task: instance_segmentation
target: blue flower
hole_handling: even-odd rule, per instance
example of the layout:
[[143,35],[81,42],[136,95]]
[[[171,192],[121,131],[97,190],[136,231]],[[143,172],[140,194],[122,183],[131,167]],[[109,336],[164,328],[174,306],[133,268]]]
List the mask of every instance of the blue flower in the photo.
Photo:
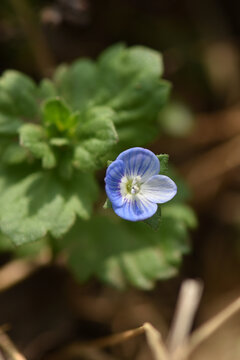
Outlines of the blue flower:
[[116,160],[111,163],[107,170],[105,179],[106,187],[106,192],[114,210],[117,215],[124,219],[132,221],[139,221],[152,217],[157,210],[157,203],[164,203],[170,200],[176,195],[177,187],[175,183],[168,177],[163,175],[159,175],[160,169],[160,163],[156,155],[149,150],[140,147],[136,147],[127,150],[121,153]]

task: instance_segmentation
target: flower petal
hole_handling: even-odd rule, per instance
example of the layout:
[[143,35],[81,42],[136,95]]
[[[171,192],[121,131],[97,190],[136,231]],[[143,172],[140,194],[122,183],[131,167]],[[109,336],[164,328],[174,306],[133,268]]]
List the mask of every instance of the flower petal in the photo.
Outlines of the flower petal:
[[117,206],[121,206],[122,205],[124,200],[121,194],[120,189],[120,184],[125,172],[125,166],[123,161],[121,160],[116,160],[111,163],[107,169],[105,180],[106,185],[105,187],[107,195],[112,204],[113,205]]
[[149,150],[142,148],[136,147],[127,150],[121,153],[117,158],[117,160],[121,160],[125,163],[126,167],[126,175],[131,176],[141,176],[142,181],[147,181],[146,180],[154,175],[158,174],[160,170],[160,164],[158,159],[154,153]]
[[172,180],[168,177],[164,175],[157,175],[153,176],[141,186],[141,192],[148,200],[153,202],[156,203],[164,203],[170,200],[176,195],[177,191],[177,187],[173,180]]
[[144,196],[138,195],[138,196],[131,198],[133,199],[125,200],[124,204],[120,207],[117,207],[113,205],[113,208],[116,214],[122,218],[126,220],[133,221],[139,221],[144,220],[154,215],[154,214],[157,210],[157,204],[154,203],[147,200]]

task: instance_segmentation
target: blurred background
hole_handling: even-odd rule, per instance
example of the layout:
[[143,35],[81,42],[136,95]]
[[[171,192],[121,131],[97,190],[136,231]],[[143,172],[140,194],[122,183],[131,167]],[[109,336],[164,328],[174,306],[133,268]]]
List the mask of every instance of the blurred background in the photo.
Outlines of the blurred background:
[[[139,338],[107,350],[77,355],[70,345],[76,340],[87,340],[139,326],[145,321],[149,321],[166,336],[173,314],[180,285],[184,278],[201,278],[204,284],[204,292],[194,327],[200,325],[238,296],[240,291],[240,65],[239,39],[240,35],[239,6],[238,1],[230,0],[175,1],[139,0],[0,0],[0,73],[9,68],[19,70],[31,76],[38,82],[43,76],[50,76],[55,66],[62,62],[70,62],[79,57],[90,57],[94,59],[109,45],[122,41],[129,45],[144,45],[160,51],[163,55],[165,67],[165,76],[173,85],[170,105],[162,113],[167,135],[162,134],[150,147],[154,152],[169,153],[171,161],[183,176],[192,190],[192,204],[197,213],[199,221],[198,229],[191,234],[192,251],[184,259],[179,275],[170,281],[159,282],[154,291],[144,292],[132,289],[122,293],[93,281],[84,286],[78,286],[63,268],[43,268],[15,286],[0,293],[0,325],[9,323],[11,337],[20,350],[31,360],[84,359],[102,360],[133,359],[142,360],[151,358],[146,344]],[[240,358],[240,314],[229,321],[194,352],[191,359],[219,359],[236,360]],[[2,267],[7,261],[7,255],[0,257]]]

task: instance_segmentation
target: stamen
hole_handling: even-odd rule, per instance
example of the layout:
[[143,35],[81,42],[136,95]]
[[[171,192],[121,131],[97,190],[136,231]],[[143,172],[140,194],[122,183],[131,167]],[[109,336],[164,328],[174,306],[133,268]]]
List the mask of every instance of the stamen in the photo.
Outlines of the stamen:
[[140,189],[138,185],[136,184],[134,185],[132,185],[131,190],[131,194],[135,194],[135,193],[139,192]]
[[136,178],[133,178],[130,191],[132,193],[130,194],[135,194],[139,192],[140,188],[140,186],[139,182],[140,178],[138,177],[134,177]]
[[120,189],[122,196],[129,196],[137,194],[140,190],[141,184],[141,177],[139,176],[133,177],[135,178],[130,178],[130,179],[125,176],[124,176],[121,181],[120,185]]

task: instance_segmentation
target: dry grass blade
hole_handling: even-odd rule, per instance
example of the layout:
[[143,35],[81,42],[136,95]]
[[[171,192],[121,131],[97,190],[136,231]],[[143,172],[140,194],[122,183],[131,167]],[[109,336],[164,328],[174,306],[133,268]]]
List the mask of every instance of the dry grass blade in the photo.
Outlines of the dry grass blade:
[[143,325],[145,330],[146,334],[147,341],[152,353],[154,360],[169,360],[170,358],[167,350],[163,342],[162,341],[161,335],[150,323],[146,323]]
[[85,350],[91,349],[93,350],[117,345],[142,334],[146,333],[147,342],[149,346],[153,356],[154,360],[170,360],[167,349],[161,339],[161,335],[150,323],[145,323],[143,326],[117,334],[112,335],[91,341],[85,342],[76,342],[70,345],[58,352],[52,357],[53,359],[58,358],[66,358],[66,355],[70,353],[73,354],[78,355],[82,354]]
[[168,350],[172,353],[185,342],[190,332],[195,314],[197,310],[202,293],[202,289],[203,287],[201,282],[194,280],[185,280],[181,287],[177,305],[171,329],[169,333],[167,344],[168,344]]
[[124,342],[139,335],[144,334],[145,330],[143,325],[141,327],[116,334],[100,338],[92,341],[80,342],[75,342],[62,349],[56,353],[51,357],[50,358],[64,359],[66,358],[68,354],[74,354],[78,356],[86,351],[90,349],[99,349],[116,345]]
[[194,331],[192,335],[187,342],[183,345],[181,349],[174,354],[174,359],[187,359],[190,354],[205,340],[208,338],[220,327],[231,317],[240,310],[240,297],[232,303],[227,307],[215,316],[200,327]]
[[16,348],[15,346],[9,338],[4,332],[5,331],[0,331],[0,350],[2,350],[2,353],[6,355],[8,360],[27,360]]
[[94,347],[101,348],[111,346],[113,346],[120,343],[125,342],[125,341],[142,334],[145,332],[144,326],[141,326],[141,327],[134,329],[122,332],[122,333],[112,335],[100,338],[93,341],[79,343],[78,346],[83,348],[88,347]]

